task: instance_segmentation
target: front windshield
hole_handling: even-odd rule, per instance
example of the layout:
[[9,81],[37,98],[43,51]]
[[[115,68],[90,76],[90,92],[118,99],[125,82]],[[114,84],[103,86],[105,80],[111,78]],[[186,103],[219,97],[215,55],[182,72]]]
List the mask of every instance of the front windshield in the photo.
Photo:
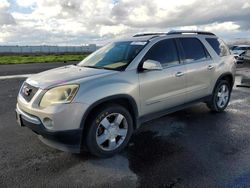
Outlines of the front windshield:
[[148,42],[142,41],[138,42],[132,41],[127,41],[123,42],[115,42],[107,45],[98,50],[92,54],[90,55],[78,64],[78,66],[88,67],[93,68],[98,68],[116,70],[125,70],[125,69],[128,65],[136,56],[143,48],[146,44]]
[[235,48],[233,49],[235,50],[247,50],[247,47],[237,47]]

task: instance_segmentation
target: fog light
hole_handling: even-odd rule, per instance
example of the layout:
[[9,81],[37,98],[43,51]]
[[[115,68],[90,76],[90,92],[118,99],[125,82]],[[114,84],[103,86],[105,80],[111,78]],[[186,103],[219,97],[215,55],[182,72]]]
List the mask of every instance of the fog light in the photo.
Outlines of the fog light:
[[53,121],[49,118],[47,117],[43,119],[43,122],[46,127],[52,127],[53,125]]

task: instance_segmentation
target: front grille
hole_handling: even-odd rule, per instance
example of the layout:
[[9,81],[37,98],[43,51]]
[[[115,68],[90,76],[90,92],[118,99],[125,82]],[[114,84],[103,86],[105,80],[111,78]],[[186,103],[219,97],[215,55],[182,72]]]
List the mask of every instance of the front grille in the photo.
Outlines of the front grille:
[[21,92],[20,92],[23,98],[28,102],[32,101],[31,100],[38,90],[38,88],[30,85],[29,84],[25,82],[22,87],[21,90]]

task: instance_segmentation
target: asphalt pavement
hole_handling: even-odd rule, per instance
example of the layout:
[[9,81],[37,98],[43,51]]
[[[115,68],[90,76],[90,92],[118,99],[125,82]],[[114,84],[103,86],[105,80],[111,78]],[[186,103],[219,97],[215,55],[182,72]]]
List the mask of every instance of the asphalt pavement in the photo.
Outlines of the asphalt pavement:
[[12,64],[0,65],[0,76],[15,75],[28,74],[32,74],[41,72],[47,70],[58,67],[63,66],[74,64],[78,63],[78,61],[68,61],[66,62],[57,62],[39,63],[21,64]]
[[[250,187],[250,88],[234,87],[230,104],[224,113],[211,113],[204,104],[198,104],[192,107],[163,117],[146,123],[134,134],[128,147],[120,154],[108,159],[100,159],[92,156],[87,152],[77,155],[59,151],[51,148],[41,143],[35,134],[25,127],[20,127],[16,124],[14,111],[16,102],[16,97],[20,86],[24,79],[0,79],[0,177],[0,187],[116,187],[157,187],[161,188],[180,187]],[[236,83],[240,84],[239,76]],[[12,74],[19,74],[17,71]]]

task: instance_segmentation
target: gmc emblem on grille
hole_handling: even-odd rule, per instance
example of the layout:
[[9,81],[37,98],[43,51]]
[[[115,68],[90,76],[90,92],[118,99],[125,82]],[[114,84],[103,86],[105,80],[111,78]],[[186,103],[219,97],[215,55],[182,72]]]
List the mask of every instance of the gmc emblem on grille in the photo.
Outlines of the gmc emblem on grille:
[[23,93],[27,96],[29,96],[31,94],[32,90],[31,88],[28,88],[28,86],[24,86],[22,90]]

